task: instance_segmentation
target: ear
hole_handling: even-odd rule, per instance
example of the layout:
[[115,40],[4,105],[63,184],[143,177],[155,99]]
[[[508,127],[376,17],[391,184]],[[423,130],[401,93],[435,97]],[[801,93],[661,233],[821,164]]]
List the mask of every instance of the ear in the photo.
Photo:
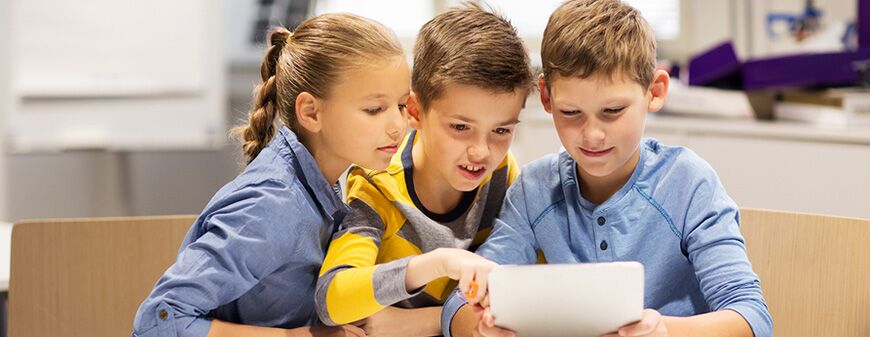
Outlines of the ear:
[[663,70],[656,70],[653,79],[653,81],[649,89],[651,96],[648,108],[648,112],[657,112],[664,106],[669,88],[669,74]]
[[295,106],[297,123],[306,130],[312,133],[318,133],[322,127],[322,102],[308,92],[301,92],[297,97]]
[[421,111],[422,109],[418,97],[415,92],[412,91],[409,96],[408,100],[406,104],[406,108],[408,115],[409,125],[415,129],[419,129],[420,125]]
[[542,104],[544,108],[547,113],[552,113],[552,107],[549,90],[545,81],[542,73],[538,78],[538,87],[540,95],[540,99]]

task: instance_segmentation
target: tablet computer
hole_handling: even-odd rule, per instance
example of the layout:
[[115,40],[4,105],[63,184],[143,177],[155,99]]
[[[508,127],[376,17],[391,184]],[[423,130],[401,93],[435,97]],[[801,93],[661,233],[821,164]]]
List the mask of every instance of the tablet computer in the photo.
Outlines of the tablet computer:
[[501,266],[491,271],[488,284],[491,309],[496,325],[515,331],[519,337],[599,336],[616,330],[623,325],[640,320],[643,311],[644,289],[644,268],[639,262],[615,262],[607,263]]

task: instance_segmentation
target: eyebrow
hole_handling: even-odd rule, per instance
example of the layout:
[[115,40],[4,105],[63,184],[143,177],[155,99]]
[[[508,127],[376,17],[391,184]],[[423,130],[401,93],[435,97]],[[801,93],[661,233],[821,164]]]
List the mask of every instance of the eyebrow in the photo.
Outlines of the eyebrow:
[[377,99],[386,98],[387,95],[383,93],[377,93],[373,94],[365,96],[366,99]]
[[[364,97],[366,99],[383,99],[387,98],[388,95],[384,93],[373,93],[375,94],[371,94]],[[408,92],[404,93],[401,97],[403,98],[410,95],[410,89]]]
[[[627,104],[632,104],[632,100],[630,97],[622,96],[615,96],[609,98],[605,100],[601,100],[601,106],[607,106],[615,104],[620,104],[618,105]],[[562,106],[566,105],[570,107],[574,110],[582,110],[575,102],[561,101],[557,101],[553,100],[552,105],[556,106],[557,105]]]
[[[450,115],[449,118],[455,118],[467,123],[473,123],[477,122],[475,120],[458,115]],[[496,124],[500,126],[510,125],[514,125],[520,123],[520,120],[516,119],[512,119],[502,122]]]
[[503,126],[508,125],[512,125],[519,124],[520,122],[520,120],[516,119],[513,119],[506,121],[497,125]]
[[626,97],[618,96],[617,97],[613,97],[605,101],[604,100],[604,105],[619,104],[629,104],[633,101],[630,97]]

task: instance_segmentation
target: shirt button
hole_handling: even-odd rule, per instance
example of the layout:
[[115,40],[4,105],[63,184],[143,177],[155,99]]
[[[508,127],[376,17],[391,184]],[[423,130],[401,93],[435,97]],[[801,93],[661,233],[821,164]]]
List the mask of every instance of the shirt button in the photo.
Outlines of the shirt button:
[[166,320],[168,318],[168,314],[166,310],[160,310],[158,315],[161,320]]
[[608,245],[606,241],[604,240],[602,240],[600,244],[600,249],[602,250],[606,250],[608,247]]
[[598,217],[597,221],[598,225],[602,226],[606,223],[606,219],[603,217]]

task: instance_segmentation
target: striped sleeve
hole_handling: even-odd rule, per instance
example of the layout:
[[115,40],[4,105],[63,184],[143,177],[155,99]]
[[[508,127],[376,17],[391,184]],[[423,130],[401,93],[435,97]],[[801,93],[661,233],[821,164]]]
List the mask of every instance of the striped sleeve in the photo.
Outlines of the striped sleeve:
[[367,178],[362,170],[353,170],[348,177],[348,196],[350,211],[340,225],[339,230],[333,237],[321,269],[315,293],[315,302],[320,319],[327,325],[339,325],[361,320],[396,302],[415,296],[418,292],[410,293],[405,289],[405,271],[410,257],[381,264],[376,264],[380,246],[390,221],[396,221],[398,211]]

